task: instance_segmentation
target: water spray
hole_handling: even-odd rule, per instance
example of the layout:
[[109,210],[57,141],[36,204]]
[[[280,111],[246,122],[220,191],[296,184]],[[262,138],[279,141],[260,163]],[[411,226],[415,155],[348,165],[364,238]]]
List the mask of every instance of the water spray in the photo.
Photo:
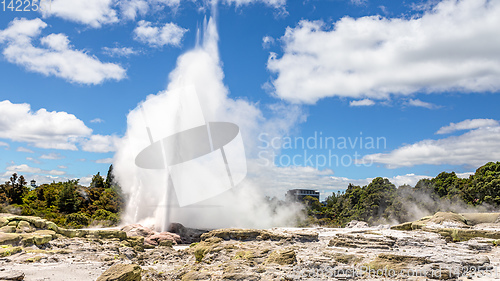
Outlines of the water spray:
[[239,128],[236,124],[228,122],[208,122],[205,118],[195,87],[189,86],[170,93],[176,97],[179,121],[175,124],[181,124],[183,114],[189,114],[191,121],[193,114],[195,122],[191,122],[191,127],[168,136],[155,142],[147,120],[147,109],[140,107],[146,123],[146,129],[151,144],[142,150],[135,159],[135,163],[139,168],[147,169],[164,170],[167,177],[165,191],[165,217],[162,221],[161,230],[165,232],[170,224],[172,208],[195,207],[205,207],[196,204],[220,194],[234,187],[244,179],[247,171],[245,151]]

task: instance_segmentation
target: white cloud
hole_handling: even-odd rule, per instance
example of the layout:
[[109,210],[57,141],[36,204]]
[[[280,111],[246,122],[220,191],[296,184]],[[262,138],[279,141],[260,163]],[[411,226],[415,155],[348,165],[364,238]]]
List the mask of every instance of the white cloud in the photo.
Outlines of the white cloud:
[[40,164],[41,162],[37,159],[30,157],[26,157],[26,160],[30,161],[36,164]]
[[335,96],[357,98],[387,99],[392,95],[410,95],[418,91],[429,92],[456,91],[471,92],[500,91],[500,40],[496,40],[500,35],[500,1],[472,0],[444,0],[422,15],[409,18],[386,18],[378,16],[369,16],[356,19],[345,16],[331,27],[320,21],[301,21],[296,28],[288,28],[282,38],[284,53],[281,57],[271,52],[268,62],[268,69],[277,74],[272,83],[274,87],[274,94],[283,99],[298,103],[313,103],[322,98]]
[[[134,20],[138,17],[147,15],[149,13],[163,11],[165,7],[169,7],[175,14],[181,3],[181,0],[122,0],[117,3],[120,11],[121,17],[127,20]],[[218,2],[228,5],[235,5],[239,7],[252,4],[259,3],[278,9],[283,10],[286,4],[286,0],[226,0]],[[200,1],[192,0],[192,2],[196,2],[203,3],[199,10],[204,10],[214,1]]]
[[42,29],[48,25],[40,19],[27,20],[23,18],[19,19],[17,18],[10,22],[8,28],[0,31],[0,42],[7,41],[18,41],[21,43],[29,43],[32,37],[36,37],[36,36],[40,35]]
[[452,133],[456,131],[463,130],[468,130],[486,127],[495,127],[499,126],[499,122],[497,120],[489,119],[468,119],[458,123],[451,123],[447,126],[442,127],[435,133],[438,134],[447,134]]
[[471,130],[459,136],[451,136],[443,139],[433,140],[431,139],[423,140],[413,144],[403,146],[388,153],[379,153],[364,156],[360,163],[379,163],[384,164],[389,168],[408,167],[427,164],[434,165],[458,165],[479,166],[491,161],[498,161],[500,158],[500,126],[494,127],[482,127]]
[[265,194],[272,197],[284,198],[286,191],[290,189],[300,188],[322,190],[336,190],[345,189],[348,183],[332,181],[333,171],[326,169],[322,171],[311,167],[292,166],[284,167],[279,167],[272,165],[262,165],[256,161],[252,160],[247,161],[248,169],[247,179],[256,185],[261,187],[265,190]]
[[61,169],[67,169],[68,167],[63,165],[59,165],[58,168]]
[[69,40],[65,34],[51,34],[40,39],[41,47],[35,46],[33,42],[47,25],[46,23],[39,19],[28,20],[23,18],[19,19],[16,18],[10,23],[8,28],[0,31],[0,42],[5,44],[3,54],[7,61],[24,67],[30,71],[43,74],[47,76],[51,75],[62,78],[72,83],[91,84],[99,84],[106,80],[123,80],[126,76],[126,70],[117,64],[111,63],[104,63],[94,56],[92,56],[81,50],[74,49],[70,44]]
[[[49,149],[77,150],[80,145],[84,151],[95,152],[108,152],[115,151],[115,147],[120,138],[116,136],[104,135],[92,135],[92,129],[88,128],[82,121],[72,114],[54,111],[50,112],[43,108],[35,112],[31,111],[30,104],[14,104],[7,100],[0,102],[0,139],[8,139],[20,142],[25,142],[35,147]],[[41,156],[40,159],[62,159],[64,157],[57,153],[49,153]],[[19,147],[16,151],[33,153],[33,151],[23,147]]]
[[103,159],[99,159],[95,161],[95,163],[104,164],[111,164],[113,163],[113,159],[111,158],[105,158]]
[[[248,172],[247,179],[258,186],[263,187],[265,195],[273,197],[283,198],[287,190],[294,189],[312,189],[320,191],[321,195],[321,200],[323,200],[333,192],[347,189],[350,183],[354,185],[363,186],[368,185],[374,178],[351,179],[344,177],[337,177],[332,170],[326,169],[321,171],[312,167],[291,166],[285,167],[279,167],[272,165],[263,165],[259,161],[251,160],[248,163]],[[429,176],[411,174],[399,175],[387,178],[397,186],[407,184],[413,186],[421,179],[426,178],[433,178]]]
[[51,34],[47,36],[40,39],[41,43],[51,49],[58,51],[62,51],[66,50],[70,47],[69,42],[70,44],[69,40],[66,35],[62,34]]
[[79,179],[79,184],[85,186],[89,186],[92,180],[93,176],[91,175],[87,176],[86,176]]
[[58,153],[50,153],[48,154],[44,154],[39,158],[41,159],[52,160],[56,160],[66,158]]
[[[49,184],[53,182],[64,182],[70,179],[68,177],[60,175],[47,175],[33,174],[35,175],[31,175],[28,177],[30,180],[33,179],[36,181],[36,185],[39,186],[42,184]],[[29,185],[29,180],[28,183]]]
[[84,151],[93,152],[104,153],[111,152],[116,150],[116,146],[120,139],[119,137],[111,135],[92,135],[90,138],[83,142],[82,143],[82,148]]
[[475,172],[466,172],[462,173],[456,173],[457,177],[462,178],[469,178],[469,176],[475,174]]
[[15,150],[18,152],[33,153],[34,153],[33,151],[27,148],[23,147],[19,147]]
[[418,181],[425,178],[432,178],[432,177],[421,175],[409,174],[405,174],[407,175],[401,175],[395,176],[391,178],[387,178],[389,179],[391,183],[398,187],[404,185],[406,185],[415,186]]
[[[54,182],[63,182],[69,180],[69,178],[64,176],[57,175],[37,174],[27,174],[29,175],[24,174],[25,178],[29,185],[31,180],[33,179],[37,182],[36,183],[38,186],[42,184],[48,184]],[[6,174],[4,175],[0,175],[0,182],[4,182],[9,180],[9,179],[12,174]]]
[[151,22],[142,20],[138,22],[138,26],[134,30],[134,39],[142,43],[147,44],[152,47],[162,47],[166,45],[179,46],[184,35],[188,30],[181,27],[173,23],[167,23],[162,26],[153,26]]
[[1,146],[6,147],[7,150],[10,146],[8,143],[2,142],[0,140],[0,147],[3,147]]
[[139,52],[130,47],[120,47],[122,48],[116,47],[111,48],[107,47],[103,47],[102,49],[104,54],[109,56],[112,57],[129,57],[129,56],[138,54]]
[[358,100],[352,101],[348,104],[352,107],[365,106],[372,106],[376,104],[373,100],[367,99],[362,99],[364,100]]
[[54,111],[50,112],[43,108],[35,112],[31,111],[30,104],[14,104],[7,100],[0,102],[0,112],[3,112],[0,116],[0,138],[9,139],[14,141],[25,142],[33,146],[41,148],[56,149],[77,150],[76,143],[79,138],[84,136],[88,136],[93,132],[84,123],[73,115],[65,112],[58,112]]
[[391,14],[390,13],[387,8],[386,6],[380,5],[379,7],[383,14],[387,15]]
[[269,6],[277,8],[280,8],[286,5],[286,0],[224,0],[223,2],[229,5],[234,4],[237,6],[247,5],[257,3],[262,3]]
[[51,0],[51,6],[42,13],[44,17],[51,16],[55,16],[70,21],[91,26],[91,27],[98,28],[105,24],[109,24],[118,22],[117,12],[113,8],[114,0],[70,0],[72,1],[64,0]]
[[130,20],[135,20],[135,18],[139,15],[143,16],[147,13],[149,9],[149,5],[148,1],[142,0],[127,0],[125,1],[120,1],[119,4],[118,3],[123,18]]
[[369,0],[350,0],[351,3],[355,5],[361,6],[362,5],[366,5],[368,1]]
[[7,167],[6,170],[7,172],[3,175],[5,176],[9,175],[13,173],[17,173],[22,174],[22,173],[35,174],[46,174],[56,176],[60,175],[64,175],[65,173],[64,171],[54,170],[43,170],[39,168],[33,167],[31,167],[25,164],[20,164],[22,165],[15,165]]
[[275,41],[273,37],[269,36],[264,36],[266,37],[263,37],[262,41],[262,45],[264,49],[267,49],[271,47],[271,45],[273,45]]
[[413,10],[420,11],[429,11],[433,9],[440,1],[441,0],[425,0],[427,1],[422,1],[419,3],[411,3],[410,6]]
[[[175,12],[181,4],[181,0],[87,0],[51,0],[49,9],[49,0],[43,3],[45,11],[42,12],[43,17],[55,16],[69,21],[87,25],[94,28],[99,28],[103,25],[116,23],[120,21],[117,10],[119,10],[121,19],[130,20],[136,20],[137,17],[146,15],[151,12],[163,11],[164,7],[168,7]],[[241,6],[256,3],[262,3],[268,6],[276,8],[283,9],[286,4],[286,0],[223,0],[223,4]],[[211,1],[205,1],[204,5]],[[359,2],[365,0],[355,0]],[[196,0],[192,0],[191,2],[196,2]]]
[[428,109],[435,109],[440,108],[440,106],[427,102],[422,101],[418,99],[411,99],[405,103],[405,105],[410,106],[427,108]]
[[95,118],[95,119],[90,120],[90,123],[102,123],[105,121],[99,118]]

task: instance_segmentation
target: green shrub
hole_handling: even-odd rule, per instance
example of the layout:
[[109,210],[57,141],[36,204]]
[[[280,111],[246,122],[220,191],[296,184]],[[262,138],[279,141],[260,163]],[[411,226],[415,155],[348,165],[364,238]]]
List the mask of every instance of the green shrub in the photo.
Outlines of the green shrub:
[[66,225],[71,227],[80,228],[84,226],[88,226],[89,222],[90,224],[90,218],[84,213],[81,212],[77,213],[73,213],[66,216]]
[[119,216],[116,214],[109,211],[103,209],[99,209],[92,215],[92,219],[95,220],[105,221],[109,221],[113,224],[117,224],[119,221]]
[[32,216],[36,215],[35,211],[29,206],[27,205],[23,205],[22,208],[21,215],[26,216]]

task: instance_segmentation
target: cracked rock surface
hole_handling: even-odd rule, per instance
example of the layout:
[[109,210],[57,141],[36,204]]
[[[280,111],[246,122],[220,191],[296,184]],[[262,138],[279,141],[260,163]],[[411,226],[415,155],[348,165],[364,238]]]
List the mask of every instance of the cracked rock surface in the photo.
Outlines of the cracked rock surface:
[[[140,272],[141,280],[380,280],[427,280],[431,279],[468,280],[500,280],[500,254],[499,239],[484,237],[462,237],[467,239],[450,239],[447,233],[433,230],[451,229],[455,238],[459,230],[489,231],[495,235],[500,234],[499,223],[495,221],[482,224],[469,225],[465,223],[452,227],[449,220],[436,219],[415,230],[400,230],[386,226],[371,227],[355,221],[350,228],[276,228],[264,230],[252,229],[221,229],[203,233],[183,228],[190,237],[177,236],[164,233],[162,237],[172,237],[176,243],[159,243],[153,246],[144,240],[153,234],[134,224],[128,233],[115,230],[65,230],[57,232],[52,224],[45,222],[45,226],[37,218],[16,216],[3,216],[2,226],[8,233],[0,232],[0,274],[23,273],[22,280],[95,281],[111,268],[131,268],[135,273]],[[22,240],[34,233],[51,236],[33,243]],[[189,244],[180,243],[194,240],[200,241]],[[454,219],[463,220],[456,216],[444,216]],[[432,231],[425,228],[432,224]]]

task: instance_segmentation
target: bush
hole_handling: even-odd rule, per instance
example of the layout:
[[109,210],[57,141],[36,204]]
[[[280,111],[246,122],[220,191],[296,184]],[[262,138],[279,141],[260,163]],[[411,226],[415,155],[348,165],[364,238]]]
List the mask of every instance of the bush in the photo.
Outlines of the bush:
[[32,216],[36,215],[35,211],[29,206],[27,205],[23,205],[22,208],[21,215],[26,216]]
[[78,213],[73,213],[66,216],[66,225],[69,226],[76,228],[80,228],[86,226],[90,223],[90,218],[84,213],[80,212]]
[[119,222],[119,218],[117,214],[111,212],[103,209],[99,209],[92,215],[92,219],[94,220],[105,221],[110,221],[113,225],[118,223]]

